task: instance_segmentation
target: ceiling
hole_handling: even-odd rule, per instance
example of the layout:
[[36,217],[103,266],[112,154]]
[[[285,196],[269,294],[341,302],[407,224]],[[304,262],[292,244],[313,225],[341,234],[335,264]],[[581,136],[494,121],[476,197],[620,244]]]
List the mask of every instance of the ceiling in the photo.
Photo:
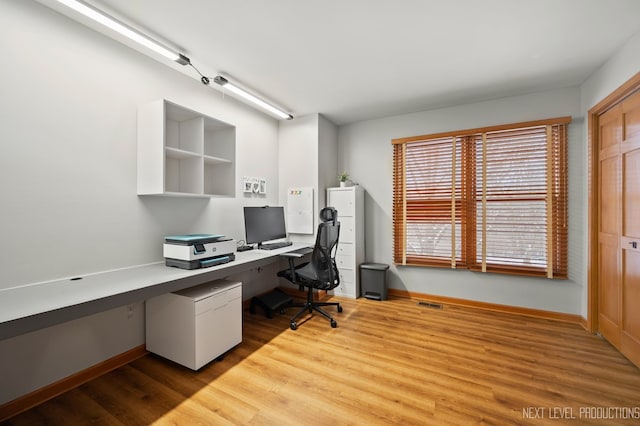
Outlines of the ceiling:
[[369,119],[580,84],[640,30],[640,0],[316,0],[235,0],[97,0],[91,2],[180,48],[197,66],[223,73],[297,116],[319,112],[338,125]]

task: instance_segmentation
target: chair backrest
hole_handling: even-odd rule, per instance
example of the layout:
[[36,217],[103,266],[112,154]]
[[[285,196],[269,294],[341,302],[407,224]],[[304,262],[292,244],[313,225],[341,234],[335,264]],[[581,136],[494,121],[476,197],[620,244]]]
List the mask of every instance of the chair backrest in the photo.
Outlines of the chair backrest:
[[321,216],[322,220],[327,220],[319,224],[314,249],[311,256],[311,264],[318,280],[318,288],[329,290],[339,286],[339,275],[335,260],[339,238],[340,224],[337,220],[337,212],[333,208],[333,215],[329,218],[326,214]]

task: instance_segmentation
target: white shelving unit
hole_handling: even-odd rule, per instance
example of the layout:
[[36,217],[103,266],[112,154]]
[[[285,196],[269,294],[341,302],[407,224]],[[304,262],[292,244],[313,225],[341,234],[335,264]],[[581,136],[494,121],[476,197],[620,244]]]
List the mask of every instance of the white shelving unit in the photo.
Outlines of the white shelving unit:
[[180,291],[155,297],[146,301],[146,348],[150,351],[194,370],[198,370],[203,366],[242,342],[242,282],[219,280]]
[[351,298],[360,298],[360,284],[358,270],[359,265],[365,261],[364,223],[364,191],[361,186],[327,188],[327,205],[336,208],[340,225],[340,234],[336,262],[340,276],[340,285],[333,290],[333,294]]
[[138,195],[164,195],[201,197],[218,196],[235,196],[235,155],[236,127],[229,124],[166,100],[160,100],[138,107]]

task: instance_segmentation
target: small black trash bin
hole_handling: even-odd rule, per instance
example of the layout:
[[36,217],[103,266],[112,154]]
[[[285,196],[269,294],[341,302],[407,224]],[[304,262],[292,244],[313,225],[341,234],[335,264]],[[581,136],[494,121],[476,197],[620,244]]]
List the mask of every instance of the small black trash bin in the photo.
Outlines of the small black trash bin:
[[369,299],[380,300],[387,300],[387,277],[389,266],[390,265],[378,263],[362,263],[360,266],[360,279],[362,296]]

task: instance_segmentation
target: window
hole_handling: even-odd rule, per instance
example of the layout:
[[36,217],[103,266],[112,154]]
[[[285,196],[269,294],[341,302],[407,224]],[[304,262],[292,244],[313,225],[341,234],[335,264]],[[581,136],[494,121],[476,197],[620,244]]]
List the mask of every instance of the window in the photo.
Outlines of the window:
[[393,140],[394,152],[394,194],[393,207],[394,229],[394,263],[402,265],[441,266],[482,271],[562,278],[567,277],[567,126],[570,116],[554,119]]

